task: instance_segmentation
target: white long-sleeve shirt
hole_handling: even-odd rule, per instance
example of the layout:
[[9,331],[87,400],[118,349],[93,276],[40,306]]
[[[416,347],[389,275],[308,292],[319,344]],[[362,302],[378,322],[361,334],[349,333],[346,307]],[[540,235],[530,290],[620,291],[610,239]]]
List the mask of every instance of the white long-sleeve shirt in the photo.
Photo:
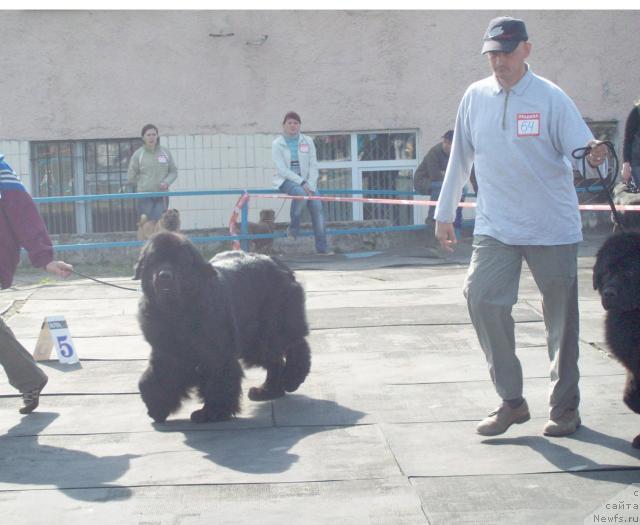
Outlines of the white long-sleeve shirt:
[[576,243],[582,240],[581,223],[572,170],[572,150],[586,146],[593,136],[572,100],[558,86],[528,70],[522,79],[507,92],[503,89],[493,75],[471,85],[464,94],[458,110],[451,153],[435,216],[439,222],[453,222],[461,190],[469,177],[471,166],[475,164],[478,192],[474,234],[490,236],[504,243],[514,245],[556,245]]

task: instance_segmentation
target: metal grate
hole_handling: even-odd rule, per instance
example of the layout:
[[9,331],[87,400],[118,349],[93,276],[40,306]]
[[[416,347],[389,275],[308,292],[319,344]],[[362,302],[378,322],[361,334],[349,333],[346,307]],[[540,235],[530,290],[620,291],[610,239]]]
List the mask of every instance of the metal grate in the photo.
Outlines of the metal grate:
[[368,133],[368,134],[357,134],[358,154],[358,160],[363,161],[386,160],[406,160],[415,159],[415,133]]
[[[74,146],[73,142],[48,142],[46,143],[33,143],[31,148],[32,166],[32,171],[36,196],[63,196],[75,194]],[[76,233],[77,229],[74,203],[49,203],[40,205],[39,209],[49,232],[53,234]]]
[[[412,170],[381,170],[377,171],[362,171],[363,190],[412,191]],[[382,219],[390,221],[392,226],[413,224],[413,207],[393,205],[364,203],[363,210],[363,220],[375,220]],[[367,194],[366,197],[379,198],[404,199],[411,198],[406,196],[395,196],[382,193],[380,194]]]
[[[127,173],[130,157],[142,143],[141,139],[118,139],[114,140],[84,141],[85,194],[107,194],[134,190],[127,186]],[[124,200],[91,202],[86,210],[86,218],[90,230],[94,232],[110,232],[135,230],[137,221],[136,205],[133,199]]]

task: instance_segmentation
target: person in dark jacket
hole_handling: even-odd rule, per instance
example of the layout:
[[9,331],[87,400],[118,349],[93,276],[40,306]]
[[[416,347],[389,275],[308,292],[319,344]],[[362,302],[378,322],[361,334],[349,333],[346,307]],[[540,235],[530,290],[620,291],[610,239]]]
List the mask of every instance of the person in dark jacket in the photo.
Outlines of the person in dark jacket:
[[[61,277],[67,277],[71,272],[72,266],[62,261],[53,260],[53,247],[43,220],[38,211],[33,200],[15,173],[0,153],[0,284],[2,289],[10,287],[20,258],[20,248],[25,249],[33,266],[43,268],[48,272]],[[22,405],[19,410],[21,414],[28,414],[37,408],[40,394],[48,379],[46,375],[36,364],[32,356],[17,340],[9,327],[0,319],[0,362],[8,377],[9,383],[22,394]]]
[[640,188],[640,100],[637,100],[626,121],[623,148],[623,155],[622,178],[625,182],[629,182],[631,178],[636,186]]

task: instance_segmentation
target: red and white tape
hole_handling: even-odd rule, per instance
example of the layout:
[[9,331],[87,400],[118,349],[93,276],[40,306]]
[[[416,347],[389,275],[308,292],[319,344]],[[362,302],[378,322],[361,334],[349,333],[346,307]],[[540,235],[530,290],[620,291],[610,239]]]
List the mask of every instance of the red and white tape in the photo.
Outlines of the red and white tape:
[[[283,194],[255,194],[254,197],[258,198],[279,199],[302,200],[316,200],[332,202],[356,202],[380,204],[423,206],[435,206],[438,201],[428,200],[420,200],[379,198],[322,196],[315,195],[309,196],[294,196]],[[588,211],[610,211],[609,204],[581,204],[578,209]],[[616,205],[616,209],[620,211],[640,211],[640,205]],[[465,202],[458,203],[458,207],[471,208],[476,207],[476,202]]]

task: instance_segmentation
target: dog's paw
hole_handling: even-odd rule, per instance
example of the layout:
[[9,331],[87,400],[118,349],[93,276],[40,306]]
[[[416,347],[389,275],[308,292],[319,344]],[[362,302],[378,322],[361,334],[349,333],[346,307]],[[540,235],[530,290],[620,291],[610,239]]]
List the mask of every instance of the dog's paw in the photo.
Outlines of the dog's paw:
[[632,443],[632,447],[638,449],[640,449],[640,434],[633,439]]
[[168,417],[168,413],[160,412],[156,412],[148,411],[148,415],[157,423],[164,423]]
[[195,411],[191,413],[190,419],[193,423],[197,423],[216,422],[223,421],[231,419],[231,414],[223,415],[225,414],[214,413],[209,410],[203,408]]
[[284,390],[277,390],[277,391],[266,389],[262,387],[253,387],[249,389],[248,396],[250,400],[255,401],[264,401],[278,398],[284,396],[285,394]]

